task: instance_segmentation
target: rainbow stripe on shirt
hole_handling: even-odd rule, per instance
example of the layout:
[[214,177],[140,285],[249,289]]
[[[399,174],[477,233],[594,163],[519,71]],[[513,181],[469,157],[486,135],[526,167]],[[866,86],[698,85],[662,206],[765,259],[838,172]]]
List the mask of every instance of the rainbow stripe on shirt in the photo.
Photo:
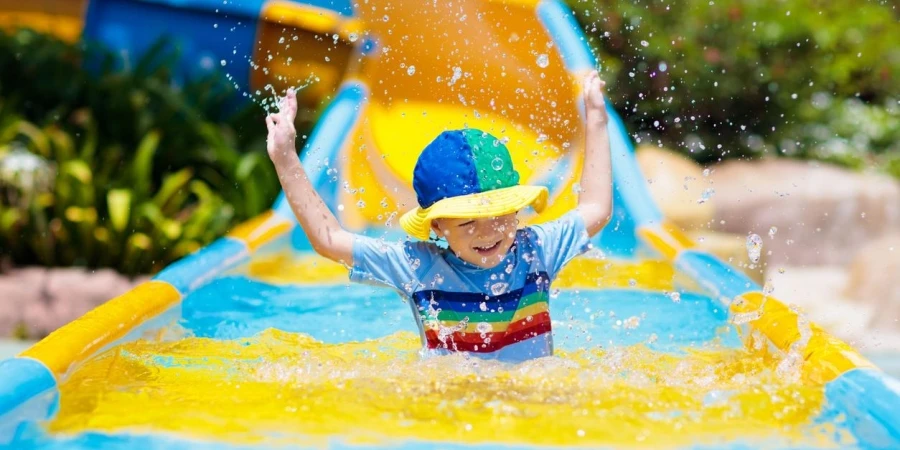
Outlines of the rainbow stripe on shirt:
[[528,273],[522,287],[493,295],[486,293],[449,292],[438,290],[424,290],[415,292],[412,296],[425,332],[426,344],[429,349],[483,353],[494,352],[512,344],[546,334],[550,340],[551,324],[549,309],[549,292],[550,278],[546,272]]

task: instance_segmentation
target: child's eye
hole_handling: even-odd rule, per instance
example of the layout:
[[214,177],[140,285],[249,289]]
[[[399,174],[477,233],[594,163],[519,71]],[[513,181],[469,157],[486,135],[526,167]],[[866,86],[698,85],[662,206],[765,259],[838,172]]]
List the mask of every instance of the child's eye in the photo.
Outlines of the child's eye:
[[469,221],[462,223],[457,226],[461,227],[466,227],[470,226],[474,224],[474,221]]

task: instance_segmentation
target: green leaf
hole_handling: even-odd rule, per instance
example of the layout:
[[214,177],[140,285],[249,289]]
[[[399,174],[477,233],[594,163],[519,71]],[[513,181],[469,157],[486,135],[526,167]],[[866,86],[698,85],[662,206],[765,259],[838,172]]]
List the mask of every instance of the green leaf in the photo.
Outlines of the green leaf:
[[161,210],[164,215],[173,215],[182,207],[188,196],[188,185],[192,179],[193,175],[193,170],[189,168],[185,168],[175,173],[167,175],[164,179],[160,188],[157,192],[153,199],[153,203]]
[[132,181],[134,185],[135,198],[144,199],[149,197],[152,178],[153,159],[158,148],[161,134],[157,131],[152,131],[145,136],[141,141],[139,145],[132,164]]
[[113,230],[120,233],[124,231],[129,222],[131,211],[132,192],[128,189],[117,189],[107,192],[107,201],[108,211]]
[[32,143],[38,154],[47,158],[51,158],[52,157],[49,137],[41,130],[31,123],[23,120],[18,122],[16,131],[20,135],[26,136]]

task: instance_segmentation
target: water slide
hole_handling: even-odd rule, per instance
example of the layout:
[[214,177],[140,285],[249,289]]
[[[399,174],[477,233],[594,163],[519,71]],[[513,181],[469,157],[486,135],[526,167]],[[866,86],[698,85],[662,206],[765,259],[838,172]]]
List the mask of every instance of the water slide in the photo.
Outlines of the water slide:
[[[703,251],[659,213],[636,163],[630,137],[614,107],[610,105],[615,217],[594,240],[596,249],[571,262],[553,286],[551,310],[556,357],[511,366],[459,356],[422,359],[420,337],[409,305],[391,290],[348,284],[346,268],[314,254],[283,197],[266,213],[235,228],[227,236],[164,269],[151,280],[62,327],[15,358],[0,362],[0,448],[268,448],[272,446],[352,448],[532,448],[586,446],[594,448],[900,448],[900,383],[732,266]],[[598,64],[568,8],[558,0],[358,1],[355,7],[343,1],[125,0],[88,2],[81,34],[118,46],[126,56],[150,45],[152,38],[168,28],[183,38],[185,74],[225,61],[235,82],[252,90],[309,84],[300,100],[328,102],[301,155],[316,188],[347,229],[389,240],[405,239],[396,217],[416,203],[409,184],[418,151],[443,129],[471,127],[487,130],[505,141],[525,182],[546,185],[551,191],[550,207],[540,215],[524,213],[525,223],[540,223],[560,216],[574,205],[583,137],[579,79]]]

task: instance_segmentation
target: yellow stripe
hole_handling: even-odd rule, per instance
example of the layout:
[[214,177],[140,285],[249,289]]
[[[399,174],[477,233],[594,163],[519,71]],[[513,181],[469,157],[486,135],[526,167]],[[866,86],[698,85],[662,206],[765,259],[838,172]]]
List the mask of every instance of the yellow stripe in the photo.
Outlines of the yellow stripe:
[[292,227],[291,222],[270,210],[235,227],[227,236],[238,239],[246,244],[251,253],[261,246],[275,238],[289,231]]
[[664,221],[661,227],[645,226],[637,228],[637,234],[653,248],[661,253],[666,259],[673,260],[677,257],[680,252],[694,247],[693,241],[673,224]]
[[98,350],[126,334],[145,321],[161,313],[179,301],[181,297],[177,290],[168,283],[160,281],[150,281],[98,307],[81,317],[58,329],[20,355],[42,361],[57,377],[65,374],[72,365],[78,363]]
[[[770,296],[765,296],[759,292],[752,292],[743,295],[730,305],[731,314],[751,314],[748,324],[751,330],[757,330],[763,335],[780,351],[789,352],[793,344],[802,338],[804,333],[810,336],[807,344],[797,349],[801,354],[804,362],[801,368],[801,374],[804,380],[817,384],[827,383],[847,371],[859,367],[874,367],[874,365],[863,357],[848,344],[832,336],[816,325],[811,323],[801,334],[801,326],[798,322],[799,316],[780,301]],[[744,336],[747,347],[753,349],[752,340],[749,336]]]

